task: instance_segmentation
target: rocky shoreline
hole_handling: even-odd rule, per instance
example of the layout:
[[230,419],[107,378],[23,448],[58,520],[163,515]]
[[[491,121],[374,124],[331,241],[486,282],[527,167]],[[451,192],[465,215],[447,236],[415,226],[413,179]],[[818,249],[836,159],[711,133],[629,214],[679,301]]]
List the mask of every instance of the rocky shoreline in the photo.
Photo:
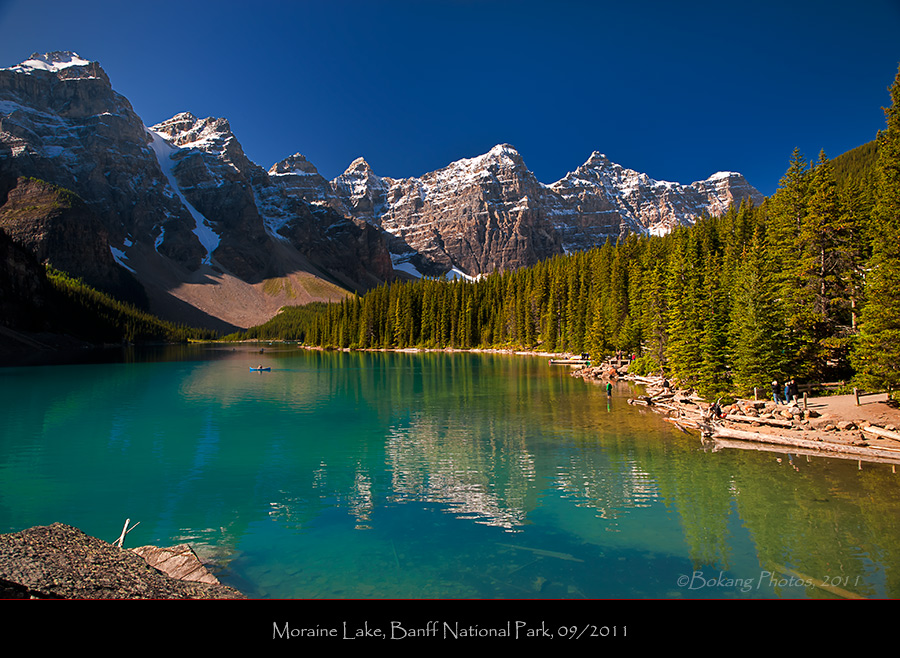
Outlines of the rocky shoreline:
[[718,409],[691,390],[664,389],[662,377],[640,377],[626,373],[628,369],[604,365],[575,369],[571,375],[599,385],[608,381],[629,381],[646,386],[646,394],[628,400],[630,404],[644,406],[666,416],[666,420],[686,433],[698,432],[704,441],[713,441],[716,448],[770,449],[900,465],[900,407],[885,394],[870,396],[866,402],[857,405],[855,395],[841,395],[810,398],[787,404],[777,404],[772,400],[752,400],[742,399]]
[[7,599],[242,599],[247,598],[235,589],[222,585],[202,565],[188,545],[164,549],[148,547],[124,549],[88,535],[77,528],[60,523],[47,526],[33,527],[20,532],[0,535],[0,598]]

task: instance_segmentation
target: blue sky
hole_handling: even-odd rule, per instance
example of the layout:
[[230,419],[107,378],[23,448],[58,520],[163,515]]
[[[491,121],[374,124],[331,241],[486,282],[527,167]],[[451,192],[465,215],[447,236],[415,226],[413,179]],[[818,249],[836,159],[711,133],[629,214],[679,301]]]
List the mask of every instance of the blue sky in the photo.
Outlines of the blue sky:
[[297,151],[305,154],[328,179],[339,175],[354,158],[364,156],[380,176],[417,176],[505,142],[514,145],[541,182],[551,183],[583,163],[594,150],[656,179],[689,183],[721,170],[741,171],[763,194],[773,193],[795,146],[813,161],[821,148],[832,157],[871,139],[884,124],[883,107],[900,61],[900,0],[711,2],[557,2],[346,0],[279,2],[90,1],[76,2],[0,0],[0,67],[15,65],[33,53],[68,49],[102,64],[117,91],[125,95],[148,126],[182,112],[227,118],[249,157],[265,168]]

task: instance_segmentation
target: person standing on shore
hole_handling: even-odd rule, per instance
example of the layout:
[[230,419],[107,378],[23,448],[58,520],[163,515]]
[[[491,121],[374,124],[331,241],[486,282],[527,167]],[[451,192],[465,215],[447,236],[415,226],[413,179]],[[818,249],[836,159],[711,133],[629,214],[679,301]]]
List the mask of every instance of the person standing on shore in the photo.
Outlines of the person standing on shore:
[[773,380],[772,385],[772,398],[776,405],[780,404],[780,395],[779,397],[780,390],[779,385],[777,380]]

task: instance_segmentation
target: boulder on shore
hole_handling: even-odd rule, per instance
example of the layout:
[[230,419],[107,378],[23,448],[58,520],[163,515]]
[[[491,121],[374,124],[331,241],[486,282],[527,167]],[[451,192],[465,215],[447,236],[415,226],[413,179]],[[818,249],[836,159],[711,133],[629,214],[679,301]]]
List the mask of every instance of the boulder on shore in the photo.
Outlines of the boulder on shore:
[[245,598],[239,591],[219,584],[178,580],[152,567],[140,555],[85,534],[77,528],[59,523],[48,526],[33,527],[20,532],[0,535],[0,598],[113,599],[230,599]]

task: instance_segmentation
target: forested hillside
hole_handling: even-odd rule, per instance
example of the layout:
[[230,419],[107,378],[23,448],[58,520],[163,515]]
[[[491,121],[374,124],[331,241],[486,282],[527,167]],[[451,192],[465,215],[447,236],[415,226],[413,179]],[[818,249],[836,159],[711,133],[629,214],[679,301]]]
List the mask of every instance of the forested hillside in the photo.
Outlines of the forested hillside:
[[848,151],[836,157],[833,162],[835,173],[835,178],[839,188],[842,188],[849,184],[857,184],[865,186],[874,185],[876,178],[876,172],[878,152],[878,140],[876,139]]
[[36,347],[70,347],[74,345],[131,342],[185,342],[191,339],[214,339],[217,333],[207,330],[195,329],[162,321],[128,303],[121,302],[62,272],[41,264],[29,250],[14,241],[0,228],[0,362],[7,356],[31,351]]
[[131,343],[154,342],[187,342],[191,340],[213,340],[219,335],[213,330],[195,328],[162,320],[128,303],[117,300],[58,270],[47,268],[47,277],[55,292],[55,298],[53,313],[54,323],[49,330],[68,333],[93,343],[104,342],[110,343],[125,342]]
[[605,354],[618,349],[641,354],[651,369],[663,369],[683,384],[696,387],[707,396],[730,392],[745,393],[776,378],[827,380],[855,376],[869,388],[900,384],[900,115],[900,71],[892,89],[893,106],[886,110],[887,128],[879,133],[875,164],[869,166],[876,149],[868,145],[839,159],[839,173],[824,152],[809,163],[796,149],[776,193],[757,208],[745,203],[720,217],[704,217],[691,228],[678,228],[664,237],[630,237],[590,251],[557,257],[518,271],[494,273],[475,282],[426,280],[387,285],[337,304],[286,308],[270,322],[249,331],[241,337],[294,339],[315,345],[358,348],[383,347],[512,347]]

